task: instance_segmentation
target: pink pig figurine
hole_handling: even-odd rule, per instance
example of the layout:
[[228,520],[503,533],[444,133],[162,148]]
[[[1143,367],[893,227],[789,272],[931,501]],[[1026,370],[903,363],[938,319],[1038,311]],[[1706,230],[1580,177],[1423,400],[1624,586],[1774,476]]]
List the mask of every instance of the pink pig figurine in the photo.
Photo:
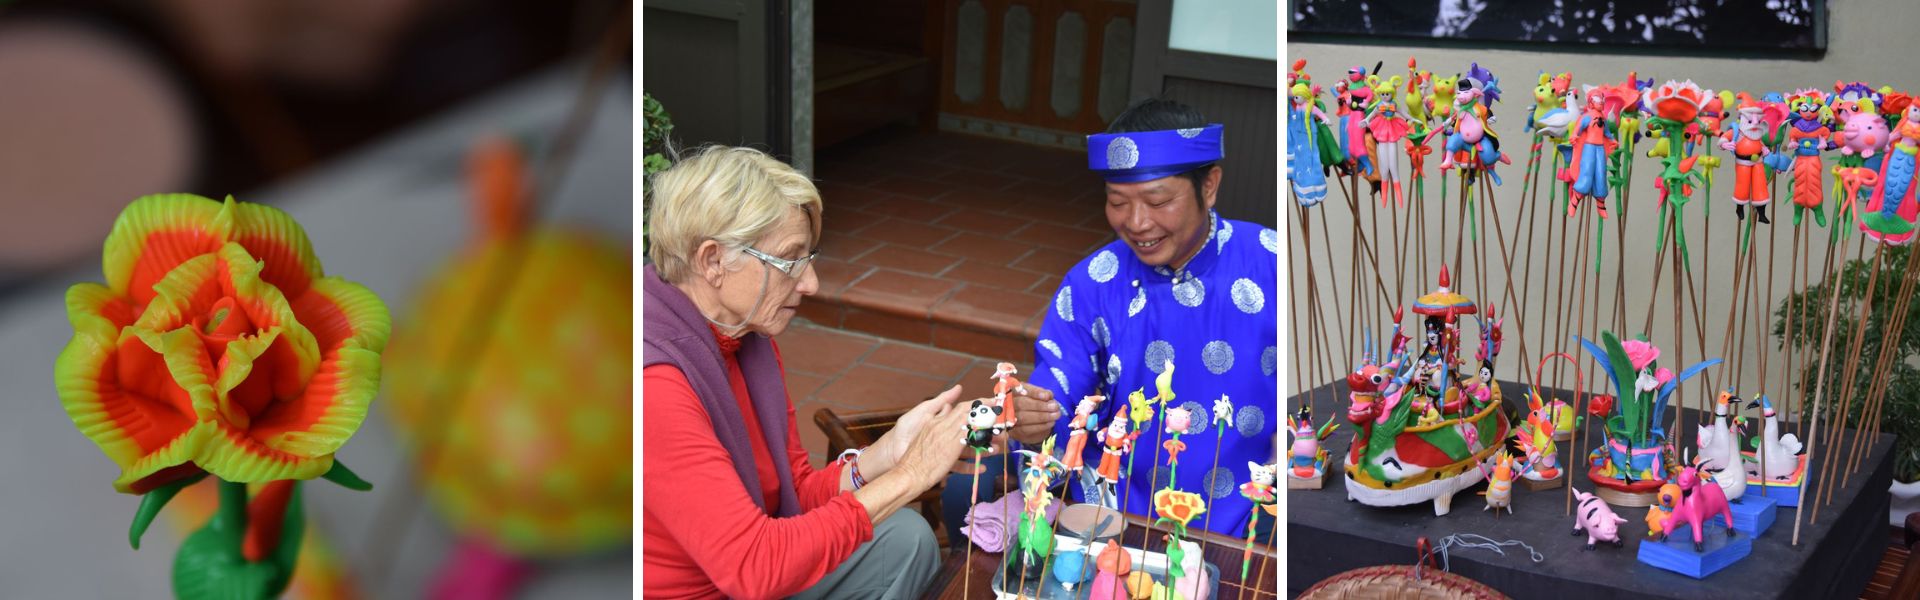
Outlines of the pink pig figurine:
[[1628,521],[1616,515],[1608,505],[1597,496],[1574,489],[1573,493],[1578,501],[1573,535],[1587,534],[1588,538],[1587,550],[1592,550],[1599,541],[1611,542],[1615,547],[1621,547],[1623,543],[1618,532],[1618,525]]

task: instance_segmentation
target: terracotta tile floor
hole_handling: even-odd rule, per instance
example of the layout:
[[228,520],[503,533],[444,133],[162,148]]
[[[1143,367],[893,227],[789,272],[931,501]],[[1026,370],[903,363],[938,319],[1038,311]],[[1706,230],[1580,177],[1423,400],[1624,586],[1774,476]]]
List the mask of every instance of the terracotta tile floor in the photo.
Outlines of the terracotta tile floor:
[[958,382],[970,393],[987,393],[995,362],[1015,362],[1024,376],[1031,368],[1033,341],[1063,272],[1112,237],[1100,205],[1100,180],[1086,171],[1083,154],[969,136],[898,129],[872,134],[820,152],[817,177],[826,208],[819,270],[822,290],[801,306],[802,317],[777,340],[787,361],[789,392],[795,404],[802,441],[817,464],[825,462],[826,438],[812,422],[813,411],[826,406],[841,414],[904,409]]
[[[991,391],[990,377],[999,358],[985,358],[848,330],[833,329],[806,320],[796,320],[776,341],[786,362],[788,391],[794,403],[801,440],[817,467],[827,461],[825,436],[812,421],[814,411],[825,406],[842,415],[879,410],[903,410],[957,383],[970,395],[985,395]],[[1031,370],[1031,365],[1021,359],[1015,361],[1023,376]]]
[[956,134],[897,129],[877,132],[820,152],[817,178],[826,206],[820,265],[821,292],[803,306],[802,315],[820,325],[977,355],[1019,361],[1030,359],[1033,339],[1064,271],[1113,237],[1104,220],[1099,179],[1086,170],[1084,154]]

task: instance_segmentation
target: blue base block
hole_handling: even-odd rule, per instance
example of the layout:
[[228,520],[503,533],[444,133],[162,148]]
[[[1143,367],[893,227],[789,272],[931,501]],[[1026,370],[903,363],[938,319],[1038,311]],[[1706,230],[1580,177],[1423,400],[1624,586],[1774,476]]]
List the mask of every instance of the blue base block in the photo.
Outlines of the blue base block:
[[1762,535],[1775,521],[1777,501],[1771,498],[1753,493],[1757,489],[1750,487],[1741,499],[1730,503],[1735,529],[1742,533],[1756,538]]
[[1690,526],[1679,526],[1665,541],[1657,542],[1651,539],[1643,540],[1639,547],[1638,558],[1641,562],[1663,569],[1702,579],[1747,557],[1752,551],[1752,537],[1738,532],[1731,539],[1726,535],[1727,529],[1722,525],[1709,523],[1703,539],[1704,551],[1698,553],[1694,549]]
[[1779,508],[1791,508],[1799,506],[1801,485],[1788,485],[1776,483],[1762,485],[1751,480],[1743,499],[1761,496],[1774,500]]

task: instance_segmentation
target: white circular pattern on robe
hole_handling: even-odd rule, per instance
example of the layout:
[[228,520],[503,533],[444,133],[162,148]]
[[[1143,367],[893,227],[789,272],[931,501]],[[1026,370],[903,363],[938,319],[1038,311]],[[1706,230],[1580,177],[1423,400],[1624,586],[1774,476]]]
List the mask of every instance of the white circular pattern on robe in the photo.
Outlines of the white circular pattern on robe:
[[1212,424],[1210,413],[1197,402],[1193,401],[1182,403],[1181,407],[1187,410],[1190,416],[1189,426],[1183,433],[1187,435],[1196,435],[1205,432]]
[[1063,353],[1057,343],[1049,339],[1042,339],[1037,343],[1042,347],[1048,351],[1057,359],[1063,358]]
[[1057,382],[1062,395],[1065,396],[1070,396],[1069,384],[1065,373],[1056,366],[1050,370]]
[[1264,375],[1270,377],[1275,373],[1277,361],[1277,350],[1275,346],[1268,346],[1263,350],[1261,360],[1261,368]]
[[1172,292],[1177,302],[1184,306],[1191,307],[1198,307],[1202,304],[1205,294],[1205,287],[1203,281],[1197,278],[1190,278],[1173,284]]
[[1216,375],[1224,374],[1233,367],[1234,360],[1234,354],[1230,345],[1226,341],[1217,340],[1206,343],[1203,348],[1202,355],[1203,361],[1209,371]]
[[1095,281],[1099,283],[1105,283],[1111,280],[1117,272],[1118,263],[1116,254],[1108,250],[1101,250],[1089,263],[1087,269],[1088,275]]
[[1221,229],[1216,235],[1216,253],[1222,252],[1225,244],[1230,240],[1233,232],[1231,221],[1227,221],[1222,224]]
[[1180,129],[1176,129],[1176,133],[1185,138],[1190,139],[1196,137],[1204,131],[1204,128],[1184,128]]
[[1277,232],[1272,229],[1263,228],[1259,234],[1260,243],[1270,252],[1277,255]]
[[1226,467],[1217,467],[1208,472],[1203,488],[1207,490],[1210,498],[1215,499],[1223,498],[1232,493],[1235,488],[1235,473]]
[[1235,427],[1243,437],[1254,438],[1262,435],[1265,429],[1265,414],[1258,405],[1248,405],[1242,407],[1237,413],[1235,419]]
[[1134,141],[1127,137],[1118,137],[1111,140],[1107,148],[1107,169],[1131,169],[1138,163],[1139,153],[1137,146]]
[[1091,335],[1095,342],[1102,348],[1107,348],[1111,341],[1109,329],[1103,317],[1097,317],[1090,329]]
[[1109,386],[1116,385],[1123,369],[1122,362],[1119,356],[1110,354],[1107,366],[1107,377],[1106,381]]
[[1155,340],[1148,344],[1145,351],[1146,368],[1156,374],[1162,372],[1166,363],[1174,359],[1175,354],[1173,346],[1169,342],[1162,340]]
[[1134,298],[1129,302],[1128,309],[1128,316],[1133,317],[1143,310],[1146,304],[1147,299],[1143,288],[1137,288]]
[[1236,307],[1246,314],[1258,314],[1264,306],[1264,292],[1248,278],[1239,278],[1232,285],[1230,290],[1231,296]]
[[1058,293],[1054,302],[1057,314],[1065,321],[1070,322],[1074,321],[1073,311],[1071,303],[1072,299],[1071,286],[1063,286]]

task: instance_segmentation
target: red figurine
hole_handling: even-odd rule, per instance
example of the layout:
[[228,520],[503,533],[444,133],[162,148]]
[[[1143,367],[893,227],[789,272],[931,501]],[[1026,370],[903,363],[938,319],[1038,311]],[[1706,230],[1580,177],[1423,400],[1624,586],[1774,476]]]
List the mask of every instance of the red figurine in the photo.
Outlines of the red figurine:
[[1116,416],[1099,436],[1100,440],[1104,445],[1102,458],[1096,470],[1099,475],[1108,482],[1117,484],[1121,457],[1132,450],[1132,443],[1139,436],[1138,432],[1129,433],[1126,424],[1127,420]]
[[1012,394],[1026,395],[1026,390],[1017,377],[1016,367],[1012,363],[1001,362],[996,367],[996,372],[992,377],[996,380],[994,393],[994,397],[1002,409],[996,424],[1004,428],[1011,428],[1017,421]]
[[1069,439],[1066,446],[1063,463],[1067,470],[1076,471],[1084,466],[1083,456],[1087,438],[1096,426],[1097,418],[1092,412],[1106,399],[1103,395],[1091,395],[1081,398],[1069,427]]

